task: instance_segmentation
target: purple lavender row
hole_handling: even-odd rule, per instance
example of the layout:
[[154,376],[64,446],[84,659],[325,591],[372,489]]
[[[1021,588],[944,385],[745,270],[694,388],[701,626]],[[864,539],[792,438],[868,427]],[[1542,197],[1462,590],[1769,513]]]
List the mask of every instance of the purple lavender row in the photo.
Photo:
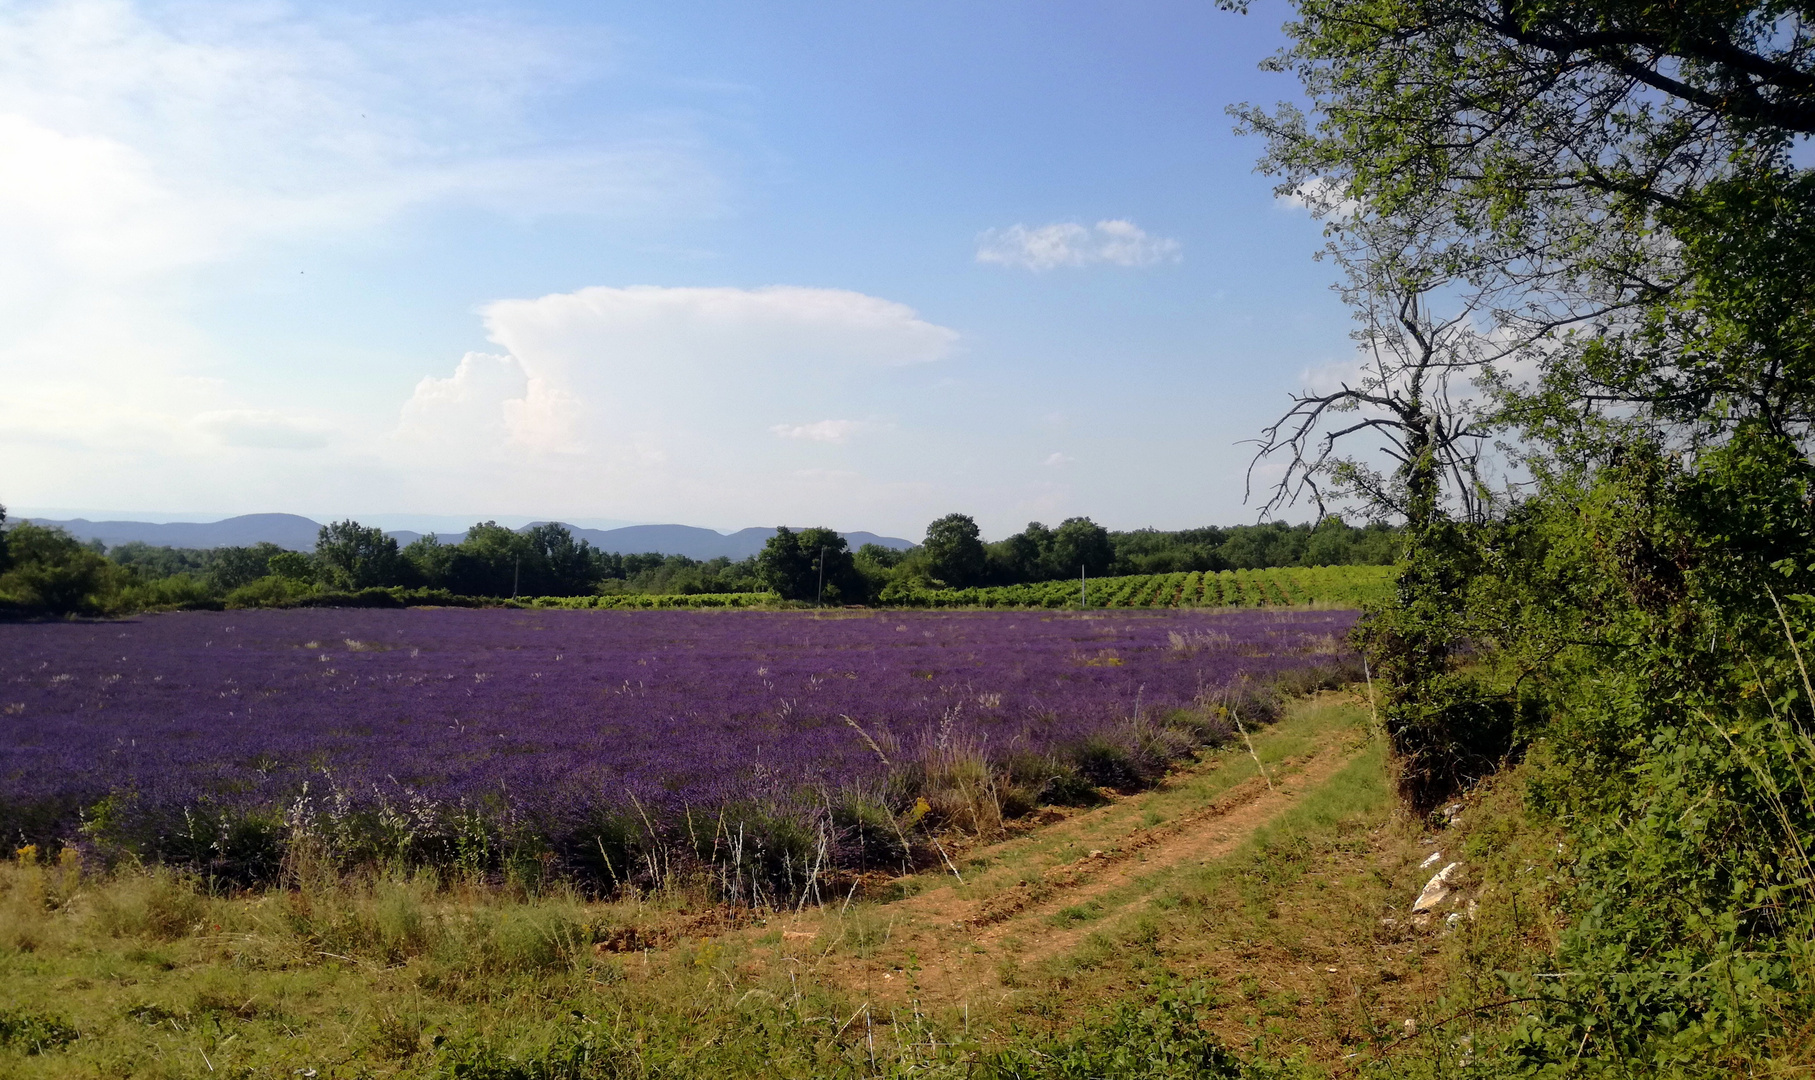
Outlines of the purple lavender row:
[[278,805],[303,788],[408,792],[445,803],[487,803],[567,816],[633,801],[665,812],[876,780],[883,764],[845,717],[886,748],[909,748],[954,729],[988,756],[1051,752],[1128,721],[1137,708],[1151,715],[1182,707],[1244,675],[1259,677],[1345,653],[1349,612],[879,613],[825,617],[796,612],[618,612],[314,609],[165,614],[123,622],[0,624],[0,812],[9,831],[74,826],[73,813],[123,791],[142,807]]

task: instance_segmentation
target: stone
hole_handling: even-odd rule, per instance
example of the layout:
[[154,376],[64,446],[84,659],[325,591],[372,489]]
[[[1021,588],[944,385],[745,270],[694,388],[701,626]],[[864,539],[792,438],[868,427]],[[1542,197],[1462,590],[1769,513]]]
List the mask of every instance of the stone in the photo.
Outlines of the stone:
[[1452,881],[1462,864],[1459,860],[1445,866],[1431,878],[1416,900],[1412,909],[1414,913],[1428,912],[1444,901],[1455,890]]

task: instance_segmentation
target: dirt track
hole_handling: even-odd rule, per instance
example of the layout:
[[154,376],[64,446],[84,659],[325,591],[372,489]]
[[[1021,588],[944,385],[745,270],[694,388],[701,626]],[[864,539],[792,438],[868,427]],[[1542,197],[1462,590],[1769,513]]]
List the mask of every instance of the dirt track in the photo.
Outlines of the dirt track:
[[[1004,972],[1066,956],[1094,930],[1114,924],[1142,907],[1161,874],[1226,857],[1259,829],[1337,773],[1353,756],[1341,732],[1325,732],[1301,753],[1269,765],[1265,777],[1251,776],[1193,804],[1187,798],[1192,780],[1208,780],[1232,758],[1214,758],[1174,778],[1164,789],[1133,796],[1040,828],[1033,833],[955,856],[961,867],[972,866],[963,885],[952,877],[909,898],[868,908],[869,927],[853,927],[840,910],[809,911],[789,920],[783,931],[783,949],[818,975],[882,1003],[914,998],[925,1005],[955,1005],[1007,997]],[[1153,821],[1159,803],[1175,812],[1168,820]]]

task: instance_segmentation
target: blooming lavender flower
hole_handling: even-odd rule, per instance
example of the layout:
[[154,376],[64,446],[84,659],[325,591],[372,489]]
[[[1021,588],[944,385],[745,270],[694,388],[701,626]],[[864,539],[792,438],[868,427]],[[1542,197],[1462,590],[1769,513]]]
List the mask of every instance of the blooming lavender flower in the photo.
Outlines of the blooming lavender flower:
[[298,797],[383,798],[411,837],[427,833],[427,807],[506,807],[529,820],[574,821],[622,811],[668,818],[695,809],[790,798],[803,789],[838,789],[882,780],[887,747],[911,748],[957,737],[989,758],[1075,746],[1142,713],[1162,716],[1236,680],[1329,661],[1356,616],[1347,611],[874,612],[299,609],[158,614],[126,621],[0,624],[0,828],[16,840],[72,836],[81,814],[108,796],[151,817],[197,806],[263,808],[304,821]]

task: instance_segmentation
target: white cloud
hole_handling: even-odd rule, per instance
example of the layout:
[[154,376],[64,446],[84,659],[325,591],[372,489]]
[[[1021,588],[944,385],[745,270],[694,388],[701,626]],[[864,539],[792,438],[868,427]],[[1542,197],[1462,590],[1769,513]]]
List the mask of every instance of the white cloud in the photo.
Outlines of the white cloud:
[[[566,452],[605,466],[683,461],[701,447],[718,445],[732,430],[749,430],[742,417],[840,401],[848,391],[890,370],[950,356],[959,335],[923,319],[905,305],[850,291],[779,286],[756,289],[639,287],[597,287],[535,299],[497,301],[482,312],[490,338],[508,350],[506,355],[468,353],[449,378],[425,377],[403,407],[397,435],[401,443],[446,447],[461,442],[472,452]],[[834,419],[768,429],[781,438],[840,443],[864,425],[857,421]]]
[[558,148],[529,141],[531,109],[540,98],[596,73],[599,42],[564,41],[529,29],[450,18],[390,21],[316,16],[272,5],[189,5],[153,10],[117,0],[56,0],[7,8],[0,19],[0,218],[28,215],[39,223],[46,247],[86,269],[150,271],[226,255],[256,241],[366,226],[423,202],[466,202],[512,213],[648,211],[717,197],[687,132],[652,122],[608,141]]
[[979,236],[976,261],[1043,271],[1063,266],[1079,267],[1096,264],[1138,267],[1182,260],[1182,246],[1177,240],[1151,236],[1128,220],[1115,219],[1099,221],[1091,229],[1079,223],[1058,223],[1033,228],[1020,224],[1001,229],[989,229]]
[[501,446],[510,438],[502,402],[525,399],[528,381],[515,357],[470,351],[464,355],[449,378],[424,377],[418,383],[411,398],[403,406],[397,434],[402,441],[435,444],[440,451],[450,447]]
[[1061,452],[1054,452],[1045,459],[1043,464],[1050,467],[1055,467],[1070,463],[1074,460],[1072,457]]
[[327,425],[313,418],[288,416],[269,410],[236,409],[215,411],[199,414],[194,421],[196,427],[229,447],[242,448],[292,449],[311,449],[326,446],[330,440]]
[[843,443],[862,426],[858,421],[832,419],[802,425],[778,424],[770,428],[771,433],[786,439],[834,443]]
[[[857,517],[892,518],[907,504],[932,515],[928,485],[911,475],[891,412],[901,395],[936,379],[940,361],[958,352],[959,336],[902,304],[852,291],[796,287],[738,288],[594,287],[532,299],[497,301],[481,311],[494,351],[465,354],[450,371],[421,379],[402,403],[395,428],[376,455],[407,478],[412,500],[426,506],[470,505],[476,493],[536,515],[558,505],[643,519],[734,525],[777,520],[820,520],[832,504]],[[800,443],[845,444],[835,470],[801,468]]]
[[[382,17],[278,4],[189,3],[151,7],[124,0],[32,0],[0,6],[0,270],[0,417],[10,440],[31,440],[35,453],[136,453],[149,473],[179,476],[226,444],[320,449],[329,431],[286,419],[296,403],[251,399],[233,380],[252,366],[196,329],[221,266],[319,246],[371,243],[408,213],[439,207],[479,208],[517,218],[556,214],[649,218],[717,213],[722,195],[692,122],[681,112],[591,115],[586,132],[551,128],[547,106],[577,86],[603,77],[613,44],[597,35],[543,32],[531,26],[452,15]],[[558,450],[565,401],[533,384],[502,422],[516,440]],[[70,474],[71,464],[40,471]]]

